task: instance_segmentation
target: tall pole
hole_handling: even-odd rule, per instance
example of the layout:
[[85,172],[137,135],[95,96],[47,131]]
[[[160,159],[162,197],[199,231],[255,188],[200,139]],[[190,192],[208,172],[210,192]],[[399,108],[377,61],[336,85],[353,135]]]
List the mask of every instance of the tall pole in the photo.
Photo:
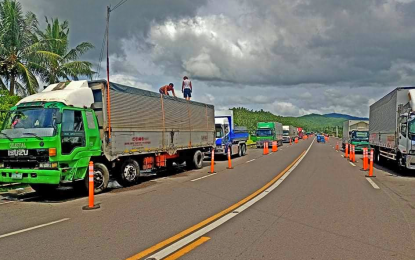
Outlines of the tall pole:
[[111,141],[111,108],[110,89],[109,69],[109,26],[110,10],[111,12],[110,6],[107,6],[107,30],[106,34],[107,56],[107,110],[108,126],[108,130],[109,144]]

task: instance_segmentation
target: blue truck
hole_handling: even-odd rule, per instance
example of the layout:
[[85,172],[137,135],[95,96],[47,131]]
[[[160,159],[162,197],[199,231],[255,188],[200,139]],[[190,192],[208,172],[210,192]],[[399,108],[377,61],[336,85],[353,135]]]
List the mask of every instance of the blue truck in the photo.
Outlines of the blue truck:
[[247,128],[242,126],[235,126],[234,123],[233,110],[227,110],[225,111],[215,111],[215,129],[216,143],[215,154],[220,155],[226,155],[229,147],[232,155],[236,155],[243,156],[247,153],[247,148],[246,143],[249,138],[249,134]]

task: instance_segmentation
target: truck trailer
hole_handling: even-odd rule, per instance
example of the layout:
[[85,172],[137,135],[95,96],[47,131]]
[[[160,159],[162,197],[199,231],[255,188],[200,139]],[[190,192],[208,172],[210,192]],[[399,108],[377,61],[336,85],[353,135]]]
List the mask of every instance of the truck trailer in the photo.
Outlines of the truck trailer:
[[[221,156],[226,156],[229,148],[231,155],[236,155],[243,156],[247,153],[247,148],[246,143],[249,138],[249,133],[246,127],[242,126],[235,126],[234,121],[233,110],[227,110],[223,111],[215,111],[215,127],[216,143],[215,154]],[[210,151],[205,154],[209,155]]]
[[415,169],[415,105],[414,101],[415,97],[415,87],[401,87],[394,90],[370,106],[369,142],[375,153],[375,161],[379,163],[383,160],[391,160],[396,162],[398,169],[406,168],[409,169]]
[[49,86],[41,92],[22,99],[7,115],[0,132],[0,183],[29,183],[37,192],[45,192],[60,186],[80,183],[84,188],[88,188],[88,179],[87,168],[90,161],[94,161],[94,180],[95,194],[106,189],[110,176],[114,176],[123,186],[135,184],[141,177],[152,175],[160,169],[171,166],[173,162],[180,163],[186,162],[187,167],[201,168],[205,152],[215,147],[215,133],[214,106],[175,98],[169,96],[105,81],[88,81],[82,80],[53,84]]
[[281,123],[275,122],[258,122],[257,124],[256,137],[257,138],[256,145],[257,148],[263,148],[265,142],[268,142],[268,146],[272,148],[272,141],[276,141],[278,146],[284,145],[283,144],[283,128]]
[[288,143],[289,143],[291,139],[291,141],[294,141],[295,138],[298,137],[298,132],[296,127],[289,125],[286,126],[283,126],[283,142]]
[[367,120],[347,120],[343,122],[343,129],[342,146],[344,150],[346,144],[350,144],[355,145],[355,151],[362,151],[364,147],[365,148],[369,148],[369,121]]

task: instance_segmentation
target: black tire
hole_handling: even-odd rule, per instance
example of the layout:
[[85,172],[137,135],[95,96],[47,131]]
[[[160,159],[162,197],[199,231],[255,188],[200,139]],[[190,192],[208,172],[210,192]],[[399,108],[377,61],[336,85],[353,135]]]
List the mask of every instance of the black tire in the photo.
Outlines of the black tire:
[[132,159],[127,159],[122,165],[118,174],[117,175],[117,180],[119,184],[125,187],[131,186],[137,183],[140,175],[140,167],[137,161],[136,161]]
[[203,166],[204,154],[199,150],[197,150],[192,154],[193,155],[186,160],[186,165],[188,169],[201,169]]
[[238,156],[241,157],[243,156],[243,150],[242,152],[243,146],[244,145],[239,145],[238,150]]
[[[102,192],[107,188],[109,180],[109,171],[107,167],[104,164],[100,163],[95,163],[94,166],[94,194],[98,194]],[[88,168],[87,171],[84,181],[86,190],[88,191],[89,187],[89,177]]]
[[39,195],[46,196],[52,195],[56,193],[56,188],[58,187],[57,185],[39,184],[30,184],[31,188],[36,191]]
[[243,144],[242,147],[242,156],[245,156],[247,152],[247,148],[246,144]]

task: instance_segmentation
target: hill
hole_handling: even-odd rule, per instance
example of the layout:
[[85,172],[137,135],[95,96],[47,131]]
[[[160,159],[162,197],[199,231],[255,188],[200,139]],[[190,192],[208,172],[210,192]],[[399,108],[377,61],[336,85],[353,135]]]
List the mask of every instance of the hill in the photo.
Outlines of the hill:
[[300,117],[286,117],[275,115],[270,112],[262,110],[257,111],[251,110],[241,107],[237,108],[233,108],[235,120],[235,125],[246,126],[252,135],[255,133],[256,127],[257,122],[279,122],[285,125],[292,125],[297,127],[301,127],[307,131],[324,132],[334,132],[336,127],[339,126],[339,132],[341,132],[342,125],[345,118],[341,117],[329,117],[325,115],[312,114]]
[[357,117],[344,114],[334,113],[330,113],[328,114],[327,114],[322,115],[326,117],[337,118],[342,118],[348,120],[370,120],[367,118],[361,117]]

